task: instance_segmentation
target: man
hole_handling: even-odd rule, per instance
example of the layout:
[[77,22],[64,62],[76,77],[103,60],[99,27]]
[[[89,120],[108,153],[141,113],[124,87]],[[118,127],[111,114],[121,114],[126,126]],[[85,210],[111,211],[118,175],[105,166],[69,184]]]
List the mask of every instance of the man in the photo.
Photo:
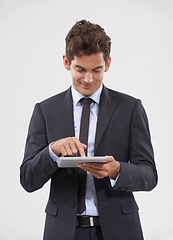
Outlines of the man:
[[[30,123],[27,140],[24,159],[20,169],[22,186],[29,192],[40,189],[51,178],[50,194],[46,209],[46,221],[44,235],[44,240],[83,240],[87,239],[122,240],[142,240],[143,236],[137,207],[132,191],[150,191],[157,185],[157,175],[146,114],[140,100],[106,88],[102,83],[105,72],[109,69],[111,60],[110,56],[111,40],[100,26],[83,20],[76,23],[69,32],[66,38],[66,53],[63,57],[64,67],[72,73],[72,85],[68,90],[50,98],[36,105]],[[78,168],[58,168],[58,160],[59,156],[75,156],[76,154],[83,156],[108,156],[106,163],[88,163],[78,164]],[[84,106],[80,101],[84,98],[90,98],[89,114],[89,128],[87,136],[87,143],[80,140],[81,133],[80,127]],[[78,195],[81,182],[79,172],[87,173],[86,181],[81,189],[86,189],[84,197],[83,210],[78,210],[83,195]]]

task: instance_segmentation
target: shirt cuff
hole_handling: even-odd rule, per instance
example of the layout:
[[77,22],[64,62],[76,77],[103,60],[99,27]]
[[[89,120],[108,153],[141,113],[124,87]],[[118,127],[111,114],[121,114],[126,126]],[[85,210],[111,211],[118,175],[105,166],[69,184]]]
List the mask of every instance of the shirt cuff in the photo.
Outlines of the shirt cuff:
[[50,146],[52,143],[49,145],[49,154],[53,161],[56,162],[57,162],[58,165],[58,156],[52,151]]
[[117,177],[115,178],[117,179],[113,179],[109,177],[110,181],[112,187],[114,187],[120,175],[119,173]]

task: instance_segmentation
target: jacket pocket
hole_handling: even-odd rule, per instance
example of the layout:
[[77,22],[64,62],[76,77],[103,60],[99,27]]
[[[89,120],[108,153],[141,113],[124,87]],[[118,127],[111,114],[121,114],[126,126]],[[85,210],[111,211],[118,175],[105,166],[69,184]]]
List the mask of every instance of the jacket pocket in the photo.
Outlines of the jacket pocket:
[[124,214],[128,214],[136,212],[139,210],[138,206],[135,200],[134,199],[131,199],[123,201],[119,204],[121,205],[121,209]]
[[56,216],[58,212],[58,204],[56,203],[48,202],[45,210],[46,213],[53,216]]

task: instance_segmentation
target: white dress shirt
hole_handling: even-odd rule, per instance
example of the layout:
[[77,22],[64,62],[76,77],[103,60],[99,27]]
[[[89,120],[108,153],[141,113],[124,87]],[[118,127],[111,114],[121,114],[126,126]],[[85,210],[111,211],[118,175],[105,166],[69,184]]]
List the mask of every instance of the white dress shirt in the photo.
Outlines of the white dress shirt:
[[[89,97],[93,100],[93,101],[90,106],[90,117],[89,126],[88,141],[87,152],[87,156],[90,157],[94,156],[94,148],[96,129],[97,121],[99,106],[100,98],[103,86],[101,85],[97,91]],[[98,209],[96,193],[93,175],[88,172],[87,171],[86,191],[85,202],[86,210],[80,215],[98,216]],[[81,118],[82,108],[82,104],[83,103],[79,102],[81,98],[86,97],[82,95],[82,94],[75,90],[73,86],[72,86],[71,90],[72,90],[73,107],[74,119],[74,124],[75,136],[79,139],[80,124]],[[49,152],[52,159],[58,163],[58,157],[54,154],[49,145]],[[111,179],[110,180],[112,187],[114,186],[117,180]]]

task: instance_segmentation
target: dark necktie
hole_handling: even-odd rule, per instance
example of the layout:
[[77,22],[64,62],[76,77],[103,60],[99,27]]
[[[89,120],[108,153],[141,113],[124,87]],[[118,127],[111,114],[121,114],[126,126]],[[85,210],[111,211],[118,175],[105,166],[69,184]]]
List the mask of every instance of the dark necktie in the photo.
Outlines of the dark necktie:
[[[80,133],[79,138],[80,142],[87,145],[88,147],[88,137],[89,123],[90,109],[90,105],[93,100],[89,98],[82,98],[80,101],[82,102],[83,106],[81,118],[80,129]],[[78,207],[77,211],[80,215],[85,209],[85,198],[86,184],[86,180],[87,172],[86,171],[79,168],[78,169]],[[87,156],[87,148],[85,151],[85,155]]]

